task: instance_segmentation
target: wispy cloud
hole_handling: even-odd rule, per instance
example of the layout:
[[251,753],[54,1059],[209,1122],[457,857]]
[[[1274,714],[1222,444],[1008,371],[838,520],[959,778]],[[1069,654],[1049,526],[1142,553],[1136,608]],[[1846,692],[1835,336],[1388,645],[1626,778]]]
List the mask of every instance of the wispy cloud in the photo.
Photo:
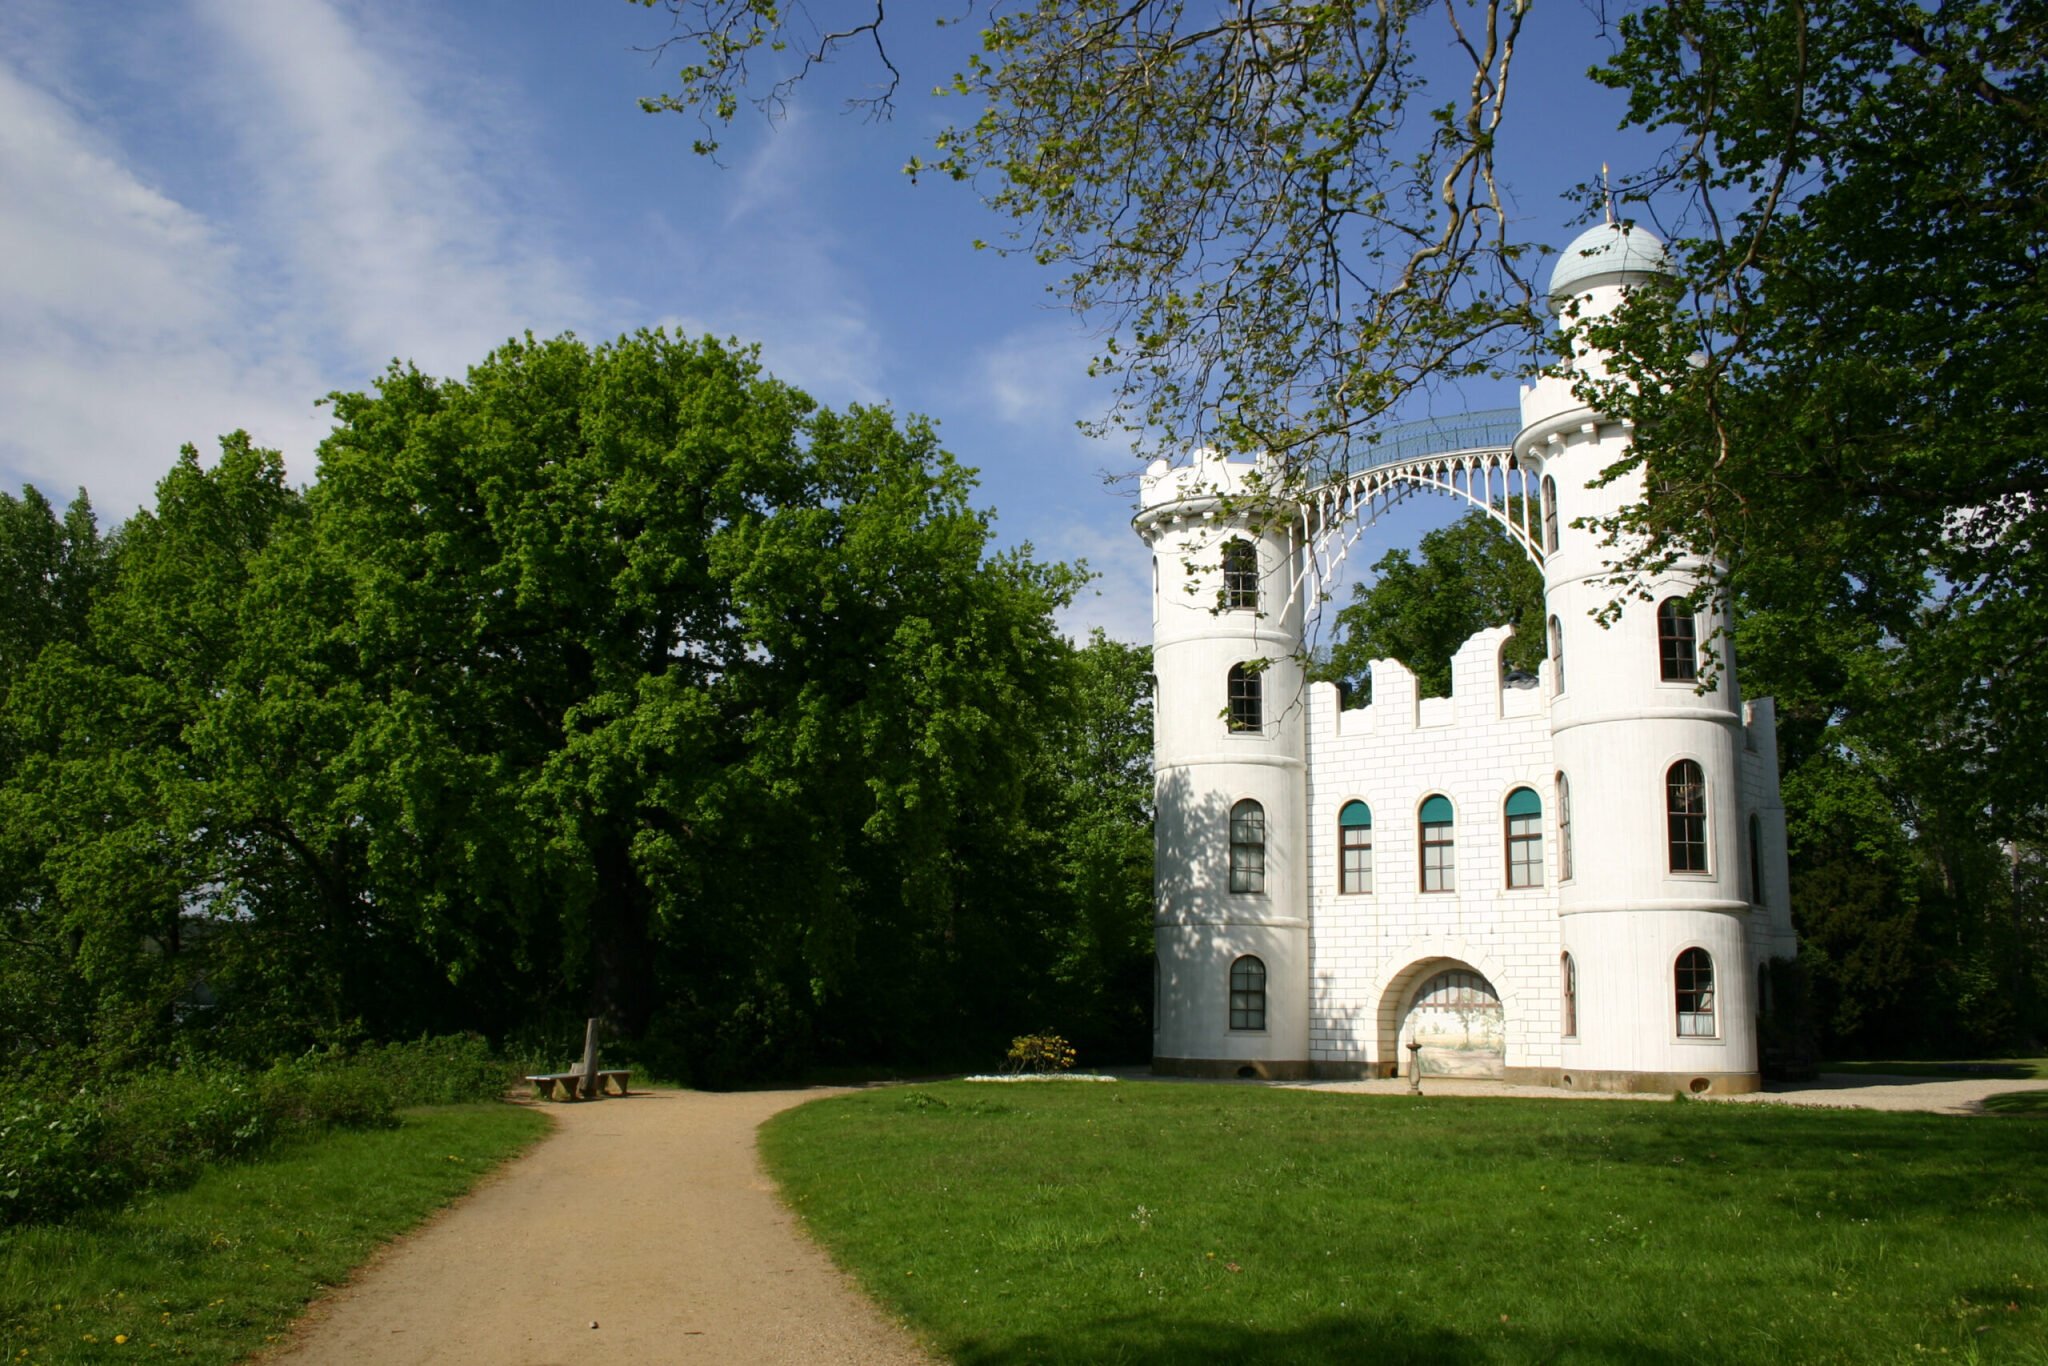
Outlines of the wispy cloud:
[[35,482],[61,498],[82,484],[117,518],[143,498],[183,441],[206,442],[226,429],[248,425],[268,441],[307,440],[317,428],[311,401],[319,392],[312,371],[293,355],[262,354],[247,345],[235,302],[239,250],[217,226],[144,181],[103,136],[0,59],[0,214],[0,406],[9,416],[0,438],[0,464],[14,480]]
[[156,44],[82,41],[92,17],[35,4],[0,28],[0,398],[10,420],[0,438],[0,475],[64,492],[83,483],[113,517],[143,501],[179,445],[241,426],[285,451],[297,477],[310,477],[312,450],[325,426],[314,401],[331,388],[362,386],[393,356],[453,374],[511,334],[585,325],[594,310],[534,211],[515,126],[463,79],[428,29],[325,0],[197,0],[146,18]]

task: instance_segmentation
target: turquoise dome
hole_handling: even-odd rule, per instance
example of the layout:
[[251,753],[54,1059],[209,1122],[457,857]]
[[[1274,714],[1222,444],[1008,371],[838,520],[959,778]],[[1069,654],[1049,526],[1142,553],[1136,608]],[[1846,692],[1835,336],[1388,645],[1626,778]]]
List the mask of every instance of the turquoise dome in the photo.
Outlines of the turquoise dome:
[[1661,240],[1645,229],[1636,225],[1600,223],[1580,234],[1564,251],[1551,276],[1549,295],[1554,302],[1601,285],[1637,283],[1656,275],[1670,275],[1674,272]]

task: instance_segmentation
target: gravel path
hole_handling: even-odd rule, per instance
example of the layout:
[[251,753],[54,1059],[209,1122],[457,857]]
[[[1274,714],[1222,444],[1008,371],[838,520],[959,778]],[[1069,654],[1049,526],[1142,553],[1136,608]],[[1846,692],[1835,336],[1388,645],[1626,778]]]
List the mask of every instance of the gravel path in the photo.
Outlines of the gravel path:
[[[1771,1103],[1842,1108],[1924,1111],[1953,1114],[1982,1114],[1985,1097],[2004,1093],[2048,1090],[2048,1081],[1982,1077],[1920,1077],[1827,1073],[1810,1082],[1770,1084],[1764,1091],[1736,1096],[1701,1098],[1722,1103]],[[1423,1090],[1427,1095],[1510,1096],[1553,1099],[1657,1101],[1671,1099],[1668,1095],[1577,1091],[1489,1082],[1424,1077]],[[1405,1094],[1408,1084],[1404,1078],[1355,1082],[1237,1083],[1280,1085],[1358,1094]]]
[[774,1193],[755,1153],[755,1128],[781,1109],[836,1091],[809,1090],[733,1093],[654,1092],[548,1109],[556,1130],[427,1226],[385,1249],[344,1287],[315,1305],[268,1362],[443,1366],[594,1362],[929,1363],[903,1328],[885,1318],[808,1238]]

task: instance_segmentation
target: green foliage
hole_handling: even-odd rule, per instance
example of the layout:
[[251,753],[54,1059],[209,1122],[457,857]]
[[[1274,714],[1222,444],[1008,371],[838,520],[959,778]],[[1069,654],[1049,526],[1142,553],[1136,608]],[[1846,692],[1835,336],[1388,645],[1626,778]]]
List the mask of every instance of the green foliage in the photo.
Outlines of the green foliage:
[[1006,1087],[953,1084],[863,1094],[788,1110],[762,1128],[763,1155],[804,1223],[888,1310],[900,1314],[943,1354],[966,1360],[1129,1361],[1755,1361],[1894,1361],[1926,1354],[2029,1361],[2048,1340],[2040,1112],[2001,1119],[1654,1100],[1577,1102],[1351,1096],[1220,1086]]
[[44,1222],[124,1199],[134,1193],[180,1186],[214,1165],[244,1160],[306,1134],[391,1125],[398,1104],[449,1104],[499,1098],[514,1075],[506,1063],[493,1058],[482,1039],[468,1035],[309,1053],[257,1070],[206,1062],[102,1074],[51,1057],[4,1078],[9,1101],[0,1104],[0,1224]]
[[1546,654],[1542,573],[1486,513],[1474,510],[1451,525],[1425,533],[1418,543],[1419,564],[1403,549],[1390,550],[1373,565],[1373,580],[1355,585],[1353,602],[1336,615],[1339,637],[1317,676],[1346,684],[1359,696],[1369,698],[1371,661],[1397,659],[1415,673],[1420,697],[1450,696],[1452,656],[1475,632],[1505,623],[1516,630],[1503,655],[1506,667],[1534,673]]
[[[0,544],[25,564],[78,567],[61,612],[11,659],[0,724],[12,761],[0,786],[0,1053],[81,1059],[99,1076],[198,1054],[257,1068],[301,1051],[467,1029],[564,1047],[590,1013],[670,1075],[717,1084],[823,1062],[973,1055],[1035,1018],[1072,1018],[1091,1040],[1143,1040],[1141,965],[1149,934],[1149,717],[1144,653],[1100,639],[1077,651],[1052,625],[1082,576],[988,547],[988,518],[969,504],[973,481],[924,422],[872,408],[825,412],[734,347],[645,333],[594,349],[570,337],[508,344],[456,382],[395,366],[370,393],[338,394],[316,484],[304,494],[285,485],[281,460],[235,434],[209,467],[187,449],[144,511],[99,548],[82,501],[64,528],[33,494],[0,514]],[[477,1053],[450,1094],[488,1093],[495,1069]]]
[[1650,497],[1614,518],[1638,576],[1695,553],[1726,561],[1725,591],[1743,606],[1739,646],[1746,689],[1786,703],[1787,791],[1817,805],[1795,906],[1837,1047],[1897,1049],[1912,1039],[2015,1041],[2048,1033],[2048,919],[2033,868],[2048,837],[2048,780],[2034,736],[2048,696],[2037,655],[2048,626],[2040,590],[2048,569],[2048,461],[2037,430],[2048,392],[2048,292],[2039,265],[2048,237],[2048,200],[2040,193],[2048,72],[2042,15],[2030,5],[1668,0],[1624,17],[1618,54],[1595,75],[1629,95],[1631,122],[1669,132],[1670,155],[1628,190],[1672,226],[1683,284],[1639,291],[1614,318],[1579,330],[1620,357],[1610,381],[1581,385],[1589,400],[1631,421]]
[[1005,1070],[1013,1072],[1046,1073],[1062,1072],[1071,1069],[1077,1058],[1077,1052],[1062,1036],[1049,1032],[1019,1036],[1013,1039],[1005,1055]]
[[86,1362],[139,1353],[218,1362],[238,1361],[274,1342],[313,1297],[344,1280],[375,1248],[420,1222],[546,1131],[546,1118],[527,1108],[491,1104],[408,1111],[398,1127],[331,1133],[266,1154],[263,1159],[205,1172],[190,1187],[65,1222],[0,1228],[0,1358],[38,1362]]

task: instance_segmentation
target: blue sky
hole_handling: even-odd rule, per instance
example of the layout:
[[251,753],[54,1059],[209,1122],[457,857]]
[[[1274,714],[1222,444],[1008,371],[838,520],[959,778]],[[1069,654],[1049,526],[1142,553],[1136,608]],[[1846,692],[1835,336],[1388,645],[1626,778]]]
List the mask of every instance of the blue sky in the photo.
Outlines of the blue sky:
[[[496,0],[426,6],[335,0],[6,0],[0,21],[0,487],[33,483],[60,500],[83,484],[109,524],[143,503],[183,442],[211,452],[218,434],[240,427],[284,453],[295,480],[311,479],[329,390],[362,388],[395,356],[455,375],[510,335],[571,330],[592,341],[652,325],[760,342],[766,367],[827,403],[881,402],[936,418],[949,449],[976,468],[1002,543],[1032,542],[1043,558],[1085,558],[1102,577],[1065,623],[1142,641],[1149,633],[1144,550],[1129,528],[1128,451],[1079,436],[1074,421],[1101,413],[1108,391],[1084,375],[1091,334],[1045,292],[1052,276],[1025,260],[972,249],[999,226],[966,187],[897,173],[962,106],[917,94],[955,70],[961,31],[938,32],[921,5],[893,6],[907,93],[893,122],[874,125],[838,112],[851,67],[801,94],[776,126],[747,118],[728,137],[723,170],[691,154],[692,120],[640,113],[634,99],[663,89],[680,57],[656,63],[644,49],[666,33],[666,16],[615,0]],[[1533,14],[1516,70],[1518,113],[1499,159],[1531,238],[1558,244],[1573,235],[1565,187],[1596,174],[1601,160],[1640,165],[1647,144],[1615,132],[1622,104],[1582,75],[1606,51],[1589,10],[1561,3]],[[1454,503],[1417,499],[1352,555],[1356,566],[1458,514]],[[1506,383],[1436,398],[1440,412],[1512,403]]]

